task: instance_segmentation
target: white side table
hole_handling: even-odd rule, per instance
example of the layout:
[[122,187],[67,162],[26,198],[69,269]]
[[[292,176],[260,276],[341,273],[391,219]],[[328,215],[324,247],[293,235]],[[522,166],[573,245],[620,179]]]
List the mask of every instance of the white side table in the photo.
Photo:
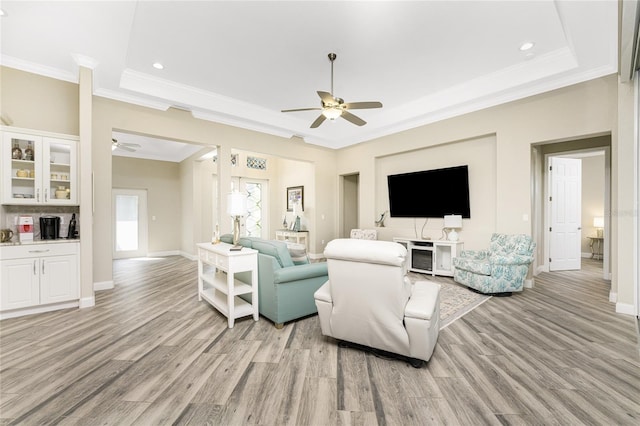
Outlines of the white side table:
[[309,250],[309,240],[308,242],[309,231],[306,230],[302,231],[292,231],[282,229],[284,230],[276,230],[275,235],[277,241],[292,242],[299,244],[304,244],[307,250]]
[[[230,251],[232,245],[225,243],[214,244],[210,243],[198,243],[198,301],[205,300],[228,318],[228,327],[233,328],[235,319],[253,314],[254,321],[259,320],[257,260],[258,251],[244,247],[239,251]],[[247,284],[235,279],[235,273],[251,271],[251,284]],[[251,303],[246,302],[238,296],[244,294],[251,294]]]

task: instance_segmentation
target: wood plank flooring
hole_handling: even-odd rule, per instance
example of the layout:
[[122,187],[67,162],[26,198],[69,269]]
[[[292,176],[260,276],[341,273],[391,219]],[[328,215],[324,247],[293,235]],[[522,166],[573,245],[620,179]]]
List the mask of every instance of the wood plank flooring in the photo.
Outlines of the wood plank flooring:
[[640,425],[640,359],[636,319],[614,313],[614,305],[608,302],[609,283],[601,279],[600,262],[586,260],[582,271],[538,275],[535,287],[509,298],[495,297],[441,331],[434,356],[427,366],[417,370],[398,360],[381,358],[350,348],[338,348],[336,342],[321,335],[317,315],[289,324],[279,331],[263,317],[256,323],[249,316],[228,330],[226,319],[207,304],[196,300],[196,263],[179,257],[114,261],[114,290],[97,292],[95,308],[66,310],[0,321],[0,424],[123,425],[426,425],[430,424],[465,425]]

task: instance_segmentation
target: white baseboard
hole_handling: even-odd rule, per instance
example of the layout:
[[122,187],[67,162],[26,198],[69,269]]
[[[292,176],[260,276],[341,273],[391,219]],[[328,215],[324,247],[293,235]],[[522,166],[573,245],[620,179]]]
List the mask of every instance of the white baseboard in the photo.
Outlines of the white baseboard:
[[194,261],[198,260],[198,259],[197,255],[192,254],[184,252],[179,252],[179,256],[180,255],[190,260]]
[[635,315],[635,308],[633,304],[616,303],[616,313],[624,314],[629,315]]
[[71,302],[56,303],[47,305],[16,309],[0,313],[0,320],[4,319],[13,318],[34,314],[48,312],[63,309],[74,308],[79,306],[79,301],[69,301]]
[[308,253],[309,258],[315,260],[320,260],[325,258],[323,253]]
[[617,293],[615,292],[610,291],[609,296],[609,302],[616,303],[617,301]]
[[93,296],[90,297],[82,298],[79,300],[79,308],[86,308],[95,306],[95,297]]
[[96,291],[109,290],[114,288],[114,284],[113,281],[104,281],[102,282],[94,282],[93,286],[93,290]]
[[535,282],[533,278],[529,279],[525,279],[524,284],[524,288],[533,288],[535,284]]
[[181,255],[182,253],[178,250],[174,250],[172,251],[167,251],[151,252],[147,254],[147,257],[164,257]]

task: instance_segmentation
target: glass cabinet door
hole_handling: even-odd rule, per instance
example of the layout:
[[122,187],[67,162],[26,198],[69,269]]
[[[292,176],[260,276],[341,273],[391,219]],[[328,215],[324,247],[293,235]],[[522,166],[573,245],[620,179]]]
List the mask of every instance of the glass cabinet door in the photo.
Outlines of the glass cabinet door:
[[43,175],[43,185],[45,196],[45,202],[52,204],[77,204],[76,169],[76,145],[75,141],[48,138],[44,137],[43,144],[45,157],[42,165]]
[[77,142],[73,140],[62,139],[7,132],[3,132],[2,147],[2,187],[1,200],[3,204],[19,204],[23,205],[36,204],[67,205],[77,205],[79,200],[77,192]]
[[2,198],[4,203],[34,204],[42,201],[42,195],[38,183],[38,169],[36,160],[38,155],[41,155],[41,139],[40,137],[23,134],[11,133],[4,133],[2,148],[4,182]]

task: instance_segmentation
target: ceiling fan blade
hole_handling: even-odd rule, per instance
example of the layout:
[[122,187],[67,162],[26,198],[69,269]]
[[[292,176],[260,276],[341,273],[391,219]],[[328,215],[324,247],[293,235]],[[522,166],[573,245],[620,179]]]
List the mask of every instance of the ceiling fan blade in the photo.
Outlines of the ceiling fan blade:
[[366,121],[363,120],[355,115],[348,112],[348,111],[344,110],[341,115],[341,117],[354,124],[360,126],[366,125]]
[[326,117],[322,114],[320,114],[318,118],[311,124],[310,128],[316,128],[325,121]]
[[131,152],[135,152],[136,150],[132,148],[125,146],[121,145],[123,144],[118,143],[117,145],[116,143],[117,148],[127,151]]
[[321,108],[317,107],[313,107],[315,108],[301,108],[295,109],[281,110],[281,112],[291,112],[302,111],[317,110],[321,110]]
[[141,146],[140,144],[134,143],[118,143],[118,145],[123,146],[131,147],[135,147],[140,148]]
[[317,93],[325,104],[334,104],[335,102],[335,100],[331,93],[326,92],[322,91],[317,91]]
[[345,104],[344,107],[347,109],[367,109],[380,108],[383,106],[381,102],[375,101],[370,101],[366,102],[353,102]]

